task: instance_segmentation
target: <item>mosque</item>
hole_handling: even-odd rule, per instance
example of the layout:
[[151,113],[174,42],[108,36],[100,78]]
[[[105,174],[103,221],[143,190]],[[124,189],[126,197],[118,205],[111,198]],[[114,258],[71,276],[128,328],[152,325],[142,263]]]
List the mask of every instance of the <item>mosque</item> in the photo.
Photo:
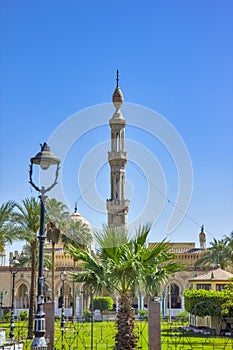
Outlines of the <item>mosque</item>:
[[[125,134],[126,120],[121,111],[121,107],[123,103],[123,95],[119,85],[119,76],[117,71],[116,87],[112,97],[112,101],[115,108],[115,112],[109,122],[111,133],[111,148],[108,154],[108,160],[110,167],[110,181],[111,185],[110,198],[106,200],[107,217],[109,226],[120,226],[127,227],[128,221],[128,213],[130,205],[129,200],[125,198],[125,171],[127,160],[127,153],[125,149]],[[185,263],[187,267],[185,271],[179,272],[172,275],[167,283],[162,287],[161,302],[161,309],[164,316],[174,316],[180,311],[184,309],[184,299],[182,293],[184,289],[190,286],[190,280],[203,273],[203,270],[195,268],[195,263],[202,253],[206,248],[206,237],[203,225],[199,237],[199,247],[195,247],[195,243],[191,242],[170,243],[171,250],[175,253],[179,262]],[[54,260],[56,268],[54,272],[55,281],[54,296],[51,295],[52,285],[52,277],[50,271],[45,271],[45,288],[44,290],[45,302],[54,299],[55,311],[56,316],[61,315],[61,297],[63,281],[61,277],[63,271],[78,271],[80,267],[68,253],[64,254],[64,246],[62,242],[58,242],[55,246],[54,256]],[[64,297],[65,315],[68,317],[75,317],[76,319],[82,315],[84,310],[88,305],[89,296],[81,285],[73,282],[67,278],[64,284]],[[15,277],[15,315],[18,316],[22,310],[28,310],[29,306],[30,274],[30,269],[27,267],[21,267]],[[11,304],[11,293],[12,277],[9,266],[5,266],[5,255],[3,254],[0,258],[1,301],[3,312],[10,310]],[[91,228],[87,220],[80,215],[76,207],[74,212],[71,216],[71,220],[83,223]],[[143,309],[148,305],[143,295],[139,295],[135,300],[134,306],[139,309]],[[52,252],[52,245],[48,242],[44,248],[48,252]],[[19,257],[19,252],[12,252],[10,255],[10,262],[13,257]],[[152,242],[148,245],[156,244],[156,242]],[[118,303],[115,299],[114,304]]]

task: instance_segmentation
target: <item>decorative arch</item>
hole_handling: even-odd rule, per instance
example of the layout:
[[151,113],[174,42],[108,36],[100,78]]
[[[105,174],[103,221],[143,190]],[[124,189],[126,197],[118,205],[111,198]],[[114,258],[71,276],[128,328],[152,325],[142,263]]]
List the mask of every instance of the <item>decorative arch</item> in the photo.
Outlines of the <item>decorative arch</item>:
[[29,307],[29,288],[25,282],[21,282],[19,285],[19,282],[16,288],[15,303],[15,308],[20,309],[28,309]]
[[63,293],[62,286],[62,282],[59,282],[56,287],[56,292],[58,299],[58,303],[60,309],[62,306],[62,296],[64,296],[64,307],[67,308],[68,308],[72,307],[73,303],[73,293],[71,285],[68,281],[65,281],[64,286],[64,295]]
[[167,293],[168,292],[167,304],[167,308],[176,309],[181,309],[182,305],[181,304],[181,298],[180,296],[181,292],[180,288],[176,282],[171,282],[168,287]]

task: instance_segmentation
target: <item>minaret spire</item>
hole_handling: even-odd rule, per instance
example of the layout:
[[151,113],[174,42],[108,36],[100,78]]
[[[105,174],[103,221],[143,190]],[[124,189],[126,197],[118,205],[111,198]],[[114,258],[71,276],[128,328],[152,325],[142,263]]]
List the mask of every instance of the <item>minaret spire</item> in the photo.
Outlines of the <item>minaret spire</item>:
[[119,72],[117,68],[116,77],[116,83],[117,81],[116,88],[120,87],[119,86]]
[[111,129],[111,149],[108,153],[108,159],[110,167],[111,173],[110,181],[111,185],[111,197],[107,200],[108,224],[109,226],[122,227],[126,228],[128,223],[128,219],[129,201],[125,197],[125,168],[127,161],[127,153],[124,149],[125,138],[124,134],[124,130],[126,125],[126,121],[121,112],[120,108],[124,101],[122,92],[119,86],[119,72],[117,69],[117,75],[116,80],[117,84],[112,97],[112,101],[116,109],[112,117],[109,122]]
[[77,202],[75,202],[75,207],[74,212],[77,213]]

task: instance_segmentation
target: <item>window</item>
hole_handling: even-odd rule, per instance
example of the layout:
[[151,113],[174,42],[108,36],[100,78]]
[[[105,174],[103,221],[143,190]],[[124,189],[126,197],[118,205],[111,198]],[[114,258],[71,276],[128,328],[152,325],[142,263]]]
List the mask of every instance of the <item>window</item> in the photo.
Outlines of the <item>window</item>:
[[197,290],[202,289],[207,290],[211,290],[211,284],[197,284],[196,288]]
[[224,289],[225,285],[226,284],[216,284],[216,291],[222,291]]

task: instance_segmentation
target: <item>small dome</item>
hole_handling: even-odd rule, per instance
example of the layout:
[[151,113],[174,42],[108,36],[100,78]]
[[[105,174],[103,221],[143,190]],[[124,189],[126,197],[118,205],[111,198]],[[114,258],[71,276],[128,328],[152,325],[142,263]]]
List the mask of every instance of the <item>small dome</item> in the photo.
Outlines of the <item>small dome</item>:
[[92,229],[90,223],[78,213],[76,207],[74,213],[70,215],[70,219],[74,222],[80,222],[84,225],[88,226],[91,232]]

